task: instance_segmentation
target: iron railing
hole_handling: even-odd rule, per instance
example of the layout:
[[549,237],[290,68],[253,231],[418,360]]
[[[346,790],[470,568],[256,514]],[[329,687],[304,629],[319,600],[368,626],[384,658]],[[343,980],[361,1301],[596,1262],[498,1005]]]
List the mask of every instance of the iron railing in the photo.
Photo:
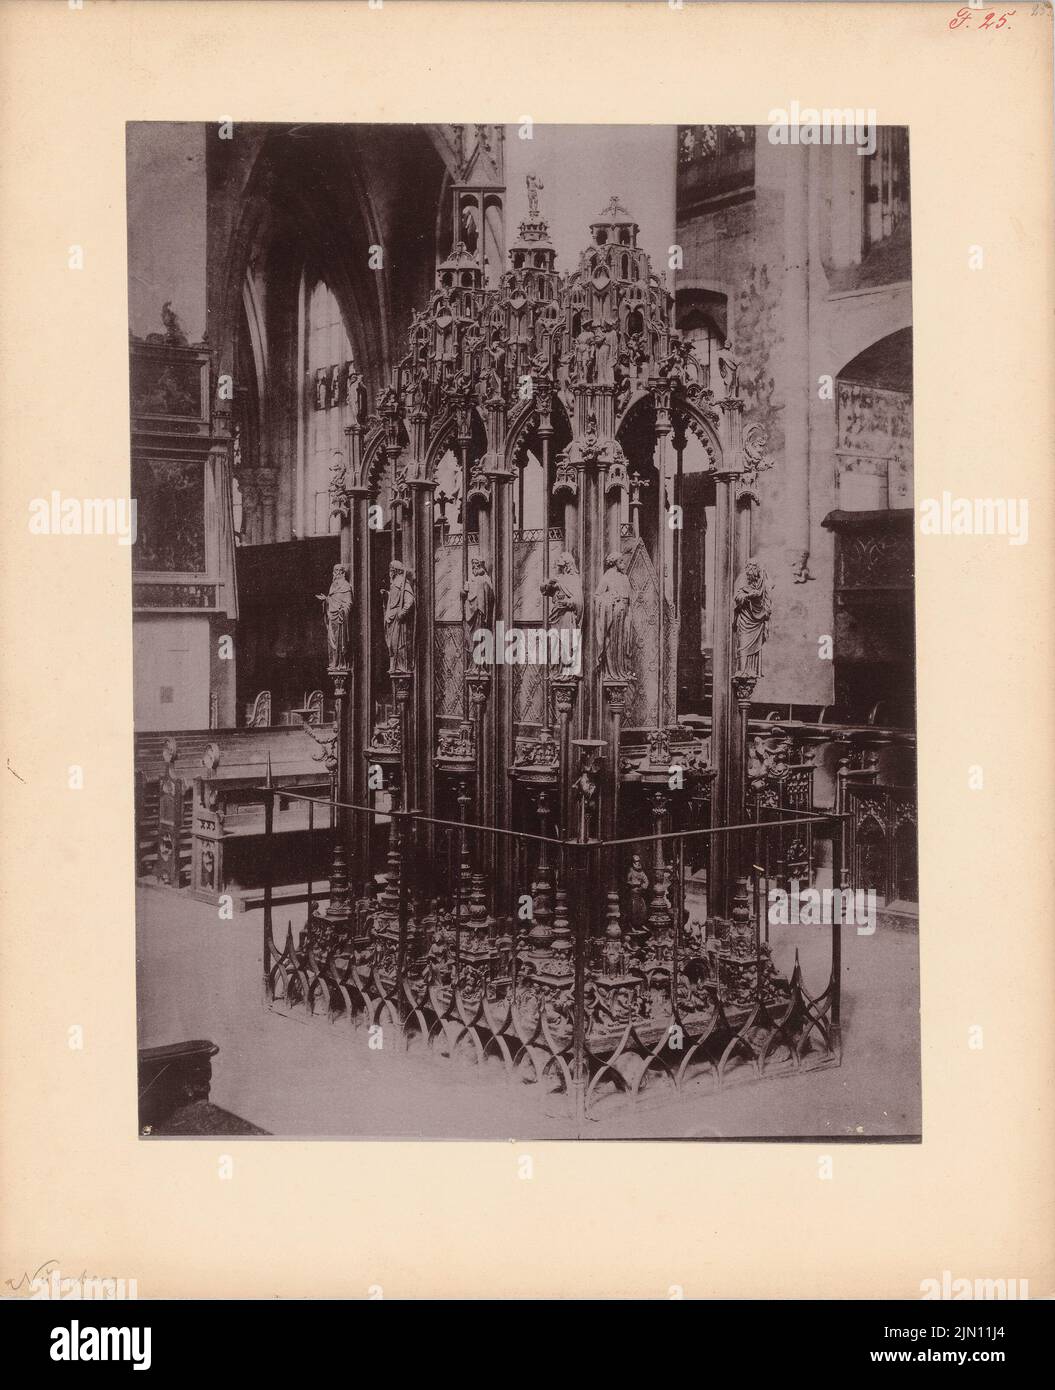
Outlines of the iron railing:
[[[361,817],[388,823],[386,867],[351,895],[346,912],[318,908],[315,888],[309,883],[307,923],[296,941],[291,923],[281,946],[275,939],[272,883],[264,887],[263,980],[266,1005],[354,1029],[373,1028],[402,1047],[467,1061],[557,1098],[577,1127],[606,1114],[616,1103],[694,1094],[742,1080],[792,1074],[840,1061],[841,924],[831,924],[819,990],[808,990],[796,943],[783,971],[774,961],[773,951],[791,945],[770,922],[771,889],[789,887],[800,866],[787,862],[787,848],[807,830],[812,843],[828,839],[832,885],[845,885],[843,852],[846,816],[769,806],[765,819],[735,826],[586,841],[509,830],[393,809],[380,818],[375,808],[302,796],[309,804],[309,828],[337,813],[348,830]],[[736,855],[749,868],[737,883],[729,918],[710,916],[702,874],[688,872],[686,864],[708,859],[692,842],[731,835]],[[272,834],[276,789],[265,787],[265,836]],[[503,865],[497,888],[482,869]]]

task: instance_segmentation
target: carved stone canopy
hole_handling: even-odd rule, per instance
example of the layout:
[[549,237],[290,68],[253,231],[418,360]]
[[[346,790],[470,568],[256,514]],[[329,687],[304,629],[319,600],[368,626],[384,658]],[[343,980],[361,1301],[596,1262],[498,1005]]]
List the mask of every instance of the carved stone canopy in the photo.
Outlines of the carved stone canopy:
[[[509,265],[496,287],[484,284],[478,255],[465,245],[458,227],[437,266],[436,286],[426,308],[414,315],[404,358],[379,398],[364,456],[398,448],[411,416],[430,433],[456,417],[458,438],[469,439],[473,412],[514,416],[524,401],[524,382],[531,382],[526,419],[547,422],[556,395],[568,405],[584,391],[615,398],[620,411],[651,392],[668,412],[679,402],[719,419],[705,385],[706,373],[693,348],[673,327],[673,299],[638,243],[639,225],[617,196],[613,197],[590,228],[590,241],[572,272],[561,275],[539,202],[543,184],[537,178],[528,183],[534,208],[509,251]],[[573,427],[573,448],[557,461],[557,487],[569,493],[575,490],[574,466],[609,466],[609,488],[627,487],[622,452],[593,414],[580,432]]]

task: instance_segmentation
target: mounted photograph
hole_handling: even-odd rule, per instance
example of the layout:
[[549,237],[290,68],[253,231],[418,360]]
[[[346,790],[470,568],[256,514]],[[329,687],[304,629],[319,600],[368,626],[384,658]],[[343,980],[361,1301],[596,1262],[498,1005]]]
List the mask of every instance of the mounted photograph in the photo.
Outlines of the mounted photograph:
[[912,316],[909,132],[860,112],[806,112],[767,125],[430,125],[131,122],[126,126],[139,1125],[142,1138],[213,1135],[343,1139],[630,1139],[917,1141],[921,1138],[916,752]]

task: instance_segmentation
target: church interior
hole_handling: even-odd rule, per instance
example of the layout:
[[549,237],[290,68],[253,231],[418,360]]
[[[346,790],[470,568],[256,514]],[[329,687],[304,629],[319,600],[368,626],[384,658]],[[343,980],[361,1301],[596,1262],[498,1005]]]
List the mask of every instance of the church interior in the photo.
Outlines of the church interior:
[[[141,1068],[172,1067],[181,1105],[208,1099],[212,1044],[175,1045],[194,1028],[221,1035],[216,1093],[252,1132],[326,1132],[327,1084],[304,1082],[313,1057],[337,1087],[330,1038],[351,1039],[339,1087],[406,1095],[411,1132],[478,1136],[527,1096],[556,1136],[629,1123],[676,1135],[746,1081],[783,1077],[787,1102],[732,1102],[720,1134],[821,1132],[819,1114],[856,1065],[877,1132],[918,1133],[911,295],[907,132],[884,127],[869,157],[850,147],[773,146],[762,127],[611,128],[483,126],[233,125],[128,126],[131,471],[140,524],[132,556]],[[260,1081],[281,1045],[266,1030],[278,1018],[311,1024],[297,1039],[297,1119],[270,1109]],[[773,897],[804,891],[843,905],[840,919],[774,923]],[[393,1132],[390,1108],[379,1111],[333,1132]],[[867,893],[878,906],[869,932],[844,916]],[[375,1070],[385,1052],[407,1059],[403,1077]],[[886,1013],[870,1016],[862,1000],[886,992]]]

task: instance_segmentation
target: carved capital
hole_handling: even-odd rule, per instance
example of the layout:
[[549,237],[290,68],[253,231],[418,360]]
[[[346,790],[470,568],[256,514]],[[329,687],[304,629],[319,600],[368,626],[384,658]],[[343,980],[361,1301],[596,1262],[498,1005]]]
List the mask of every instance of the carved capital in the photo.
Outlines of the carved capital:
[[574,676],[555,677],[550,684],[558,715],[565,715],[570,716],[573,710],[579,685],[579,678]]
[[621,714],[625,711],[627,696],[630,682],[605,679],[602,683],[605,700],[611,712]]
[[491,676],[488,672],[479,668],[474,668],[467,673],[465,678],[469,691],[470,702],[475,709],[479,709],[486,704],[491,689]]
[[758,678],[756,674],[745,672],[738,672],[732,676],[732,685],[734,696],[738,703],[745,706],[750,703]]

